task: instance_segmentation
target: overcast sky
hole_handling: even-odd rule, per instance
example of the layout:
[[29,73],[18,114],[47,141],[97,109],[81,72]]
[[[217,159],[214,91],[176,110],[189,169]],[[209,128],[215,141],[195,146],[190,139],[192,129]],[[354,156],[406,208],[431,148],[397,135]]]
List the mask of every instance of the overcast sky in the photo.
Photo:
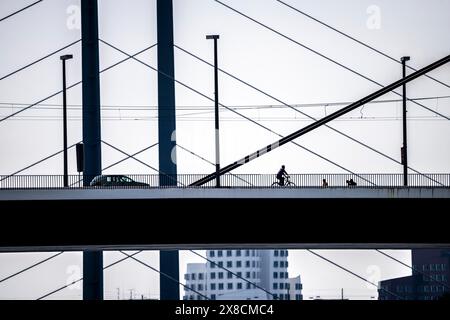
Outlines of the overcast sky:
[[[175,44],[207,60],[212,62],[213,44],[205,39],[206,34],[219,34],[219,64],[227,71],[289,104],[323,104],[315,107],[305,106],[300,110],[319,118],[337,109],[325,103],[354,101],[378,89],[376,85],[343,69],[231,11],[213,0],[174,0]],[[448,38],[450,2],[441,0],[369,0],[315,1],[285,0],[290,4],[396,58],[410,54],[412,67],[421,68],[450,53]],[[157,73],[135,62],[129,61],[101,75],[103,116],[101,138],[131,154],[157,142]],[[310,20],[273,0],[223,0],[228,4],[303,44],[385,85],[401,78],[401,66]],[[41,4],[0,23],[0,39],[4,45],[0,55],[0,77],[80,38],[79,21],[79,0],[45,0]],[[61,96],[56,96],[8,121],[0,122],[0,174],[9,174],[62,149]],[[155,0],[99,0],[100,38],[131,54],[156,43],[156,27]],[[449,122],[409,103],[409,165],[422,172],[450,172]],[[370,104],[351,113],[333,126],[399,160],[401,143],[401,102]],[[61,65],[58,54],[36,65],[0,82],[0,116],[4,117],[61,89]],[[212,161],[214,154],[214,130],[212,102],[178,85],[176,89],[178,143]],[[220,79],[220,101],[227,106],[257,106],[257,108],[237,110],[285,136],[311,122],[288,108],[267,108],[279,103],[221,74]],[[353,171],[363,173],[401,173],[402,167],[326,129],[322,128],[300,138],[297,142]],[[221,115],[221,161],[228,164],[279,138],[223,109]],[[328,289],[353,288],[354,296],[361,290],[369,295],[374,294],[359,280],[354,280],[303,252],[290,254],[290,276],[300,273],[305,285],[305,297]],[[67,266],[79,264],[81,255],[68,253],[16,280],[0,285],[0,298],[35,297],[67,280]],[[289,173],[339,173],[343,171],[295,146],[288,145],[238,169],[242,173],[274,173],[284,163]],[[145,295],[157,295],[157,275],[132,262],[124,263],[105,273],[107,297],[117,295],[116,287],[122,290],[135,289]],[[175,48],[177,79],[213,98],[213,69]],[[351,254],[331,253],[363,274],[371,264],[380,265],[383,278],[408,274],[409,270],[369,253],[356,252]],[[73,106],[69,113],[69,144],[81,141],[81,86],[69,90],[68,103]],[[442,97],[450,95],[450,89],[423,77],[407,87],[409,97]],[[49,254],[1,255],[0,260],[0,276],[4,276]],[[213,166],[178,149],[178,173],[211,173]],[[61,53],[73,53],[75,59],[68,62],[68,84],[81,80],[81,45],[77,44]],[[62,174],[62,157],[57,157],[28,170],[23,174]],[[111,173],[154,173],[149,168],[130,160],[107,171]],[[101,43],[101,69],[126,57]],[[420,103],[450,117],[450,98],[434,98]],[[0,0],[0,18],[30,3],[22,0]],[[103,145],[103,167],[123,158],[120,154]],[[141,154],[138,158],[158,168],[157,148]],[[430,75],[450,84],[450,66],[446,65]],[[143,61],[156,67],[156,48],[138,56]],[[55,297],[76,298],[80,291],[66,290]],[[181,273],[186,262],[199,260],[191,254],[182,254]],[[70,152],[69,172],[76,173],[75,154]],[[142,257],[157,265],[157,254],[146,254]],[[395,253],[408,262],[410,253],[406,251]],[[105,262],[121,256],[117,253],[108,253]],[[380,99],[399,99],[391,93]]]

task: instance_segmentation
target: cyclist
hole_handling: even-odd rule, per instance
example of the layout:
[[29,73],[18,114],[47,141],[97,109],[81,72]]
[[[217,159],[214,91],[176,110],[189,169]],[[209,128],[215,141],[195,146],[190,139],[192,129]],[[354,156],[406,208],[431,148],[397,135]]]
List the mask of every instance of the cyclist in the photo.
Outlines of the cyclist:
[[284,181],[286,176],[287,178],[288,174],[285,169],[285,165],[282,165],[281,169],[279,171],[276,176],[279,181],[279,185],[282,186],[284,186]]

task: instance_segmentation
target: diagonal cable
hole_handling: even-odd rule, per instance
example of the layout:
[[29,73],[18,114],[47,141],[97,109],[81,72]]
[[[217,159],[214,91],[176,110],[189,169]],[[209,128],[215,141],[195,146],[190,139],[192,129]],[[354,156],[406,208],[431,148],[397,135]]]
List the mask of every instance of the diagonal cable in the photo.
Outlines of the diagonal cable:
[[[178,84],[207,99],[211,101],[215,100],[188,85],[159,70],[148,64],[134,57],[133,58],[134,60],[172,80]],[[331,160],[299,144],[294,141],[289,141],[299,147],[332,164],[338,167],[343,170],[348,172],[373,185],[375,185],[374,183]],[[256,121],[224,105],[219,103],[219,106],[223,107],[228,110],[251,122],[264,129],[282,138],[282,135],[263,125]],[[99,41],[111,47],[125,55],[129,57],[130,55],[118,48],[112,45],[101,39]]]
[[38,262],[15,273],[2,279],[0,279],[0,283],[2,283],[21,274],[38,266],[42,264],[55,258],[64,253],[64,251],[60,251],[62,252],[57,253]]
[[[274,0],[308,18],[322,25],[355,42],[379,54],[380,55],[385,57],[399,64],[403,64],[399,60],[366,43],[334,27],[329,24],[324,22],[301,10],[283,1],[279,0]],[[424,76],[450,89],[450,86],[442,81],[430,76],[426,74]],[[418,71],[417,69],[407,65],[407,68],[414,71]]]
[[[64,150],[61,150],[38,161],[9,175],[0,179],[0,182],[10,178],[18,174],[39,164],[56,156],[64,152]],[[68,147],[67,150],[68,150],[74,147],[77,143]]]
[[123,254],[135,261],[143,265],[156,272],[173,281],[180,285],[184,288],[194,292],[195,293],[201,296],[207,300],[210,300],[207,296],[187,286],[171,276],[159,270],[140,260],[134,257],[133,257],[122,251],[119,251]]
[[0,22],[2,22],[14,16],[19,13],[24,11],[38,4],[44,0],[39,0],[35,2],[30,4],[25,7],[14,12],[2,18],[0,18]]
[[[29,109],[42,103],[43,102],[48,100],[62,93],[64,91],[62,90],[59,91],[47,97],[42,99],[37,102],[25,107],[18,111],[5,117],[0,119],[0,123],[9,119]],[[158,44],[154,44],[138,52],[133,55],[126,58],[104,69],[99,72],[100,74],[113,68],[149,50],[157,45]],[[82,83],[82,81],[79,81],[67,87],[67,91],[68,90]]]
[[[297,112],[307,117],[312,120],[317,121],[317,119],[283,101],[249,83],[226,71],[218,67],[218,70],[235,80],[278,102],[287,107],[292,109]],[[390,156],[347,134],[329,125],[324,126],[341,135],[382,156],[396,163],[401,165],[401,162]],[[189,51],[178,46],[174,44],[174,47],[189,55],[198,60],[214,68],[214,65],[202,58]],[[407,167],[411,170],[435,182],[440,183],[413,168]]]
[[276,300],[277,298],[277,296],[264,288],[249,280],[241,276],[225,267],[220,265],[217,263],[198,253],[192,250],[189,250],[189,251],[198,256],[204,259],[208,262],[215,265],[220,268],[230,273],[236,277],[241,279],[250,284],[250,285],[263,291],[271,296]]
[[344,271],[356,277],[361,280],[374,286],[379,289],[384,291],[402,300],[404,300],[404,298],[384,288],[380,287],[376,284],[359,275],[352,271],[346,268],[327,258],[315,252],[310,249],[307,249],[307,251],[316,256],[327,262]]
[[116,147],[111,144],[108,143],[103,140],[102,141],[102,142],[111,148],[121,153],[151,169],[165,176],[170,179],[174,182],[180,183],[183,187],[184,186],[186,185],[179,181],[175,178],[170,175],[163,172],[157,169],[138,159],[131,155]]
[[[70,283],[56,289],[36,299],[37,300],[41,300],[46,298],[60,291],[64,290],[64,289],[73,285],[81,281],[83,281],[84,278],[82,277]],[[105,270],[126,260],[142,252],[142,250],[141,250],[137,252],[136,252],[131,255],[124,258],[122,258],[110,264],[105,267],[103,267],[103,270]]]
[[[276,30],[261,22],[222,2],[218,0],[213,0],[216,2],[242,16],[259,25],[280,36],[311,52],[348,71],[363,78],[368,81],[377,85],[381,87],[386,87],[380,83],[345,65],[307,46],[292,38],[287,36],[281,32]],[[408,100],[421,107],[448,120],[450,120],[448,116],[442,114],[422,104],[407,98]],[[402,96],[403,95],[395,91],[391,91],[398,96]]]
[[1,77],[0,80],[1,81],[26,69],[50,57],[74,45],[81,41],[81,39],[78,40],[73,42],[41,58],[30,63],[25,66],[18,69],[6,75]]
[[375,249],[377,252],[402,265],[412,270],[413,271],[418,273],[427,278],[440,284],[444,286],[448,289],[450,290],[450,286],[448,286],[445,282],[439,281],[434,278],[428,274],[425,273],[405,263],[386,253],[378,249]]

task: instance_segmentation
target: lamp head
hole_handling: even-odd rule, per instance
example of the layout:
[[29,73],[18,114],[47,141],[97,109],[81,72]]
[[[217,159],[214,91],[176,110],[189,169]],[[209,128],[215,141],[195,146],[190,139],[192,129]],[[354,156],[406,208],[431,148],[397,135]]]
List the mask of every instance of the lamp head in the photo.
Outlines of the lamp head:
[[207,35],[206,38],[208,40],[215,39],[213,40],[218,39],[221,37],[218,35]]
[[64,61],[64,60],[68,60],[73,58],[73,55],[69,54],[70,55],[64,55],[59,58]]
[[401,62],[411,61],[410,60],[411,58],[409,56],[405,56],[401,58]]

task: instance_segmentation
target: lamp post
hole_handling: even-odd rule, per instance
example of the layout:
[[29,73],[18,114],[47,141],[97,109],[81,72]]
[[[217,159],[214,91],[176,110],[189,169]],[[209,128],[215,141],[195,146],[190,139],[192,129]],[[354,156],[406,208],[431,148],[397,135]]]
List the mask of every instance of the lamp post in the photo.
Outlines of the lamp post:
[[[407,146],[407,101],[406,88],[406,84],[404,84],[403,87],[403,117],[402,115],[403,121],[403,146],[401,152],[402,158],[404,182],[404,186],[408,186],[408,169]],[[410,56],[405,56],[401,58],[401,60],[403,68],[403,78],[407,77],[406,76],[406,62],[410,60]]]
[[66,72],[66,61],[72,59],[74,55],[64,55],[59,58],[62,60],[63,86],[63,141],[64,147],[63,145],[64,153],[64,187],[68,187],[68,168],[67,145],[67,107]]
[[207,35],[206,38],[208,40],[214,40],[214,64],[215,86],[215,137],[216,159],[216,187],[220,187],[220,177],[219,173],[220,169],[220,161],[219,128],[219,105],[218,98],[219,100],[218,83],[218,65],[217,44],[217,40],[220,38],[219,35]]

